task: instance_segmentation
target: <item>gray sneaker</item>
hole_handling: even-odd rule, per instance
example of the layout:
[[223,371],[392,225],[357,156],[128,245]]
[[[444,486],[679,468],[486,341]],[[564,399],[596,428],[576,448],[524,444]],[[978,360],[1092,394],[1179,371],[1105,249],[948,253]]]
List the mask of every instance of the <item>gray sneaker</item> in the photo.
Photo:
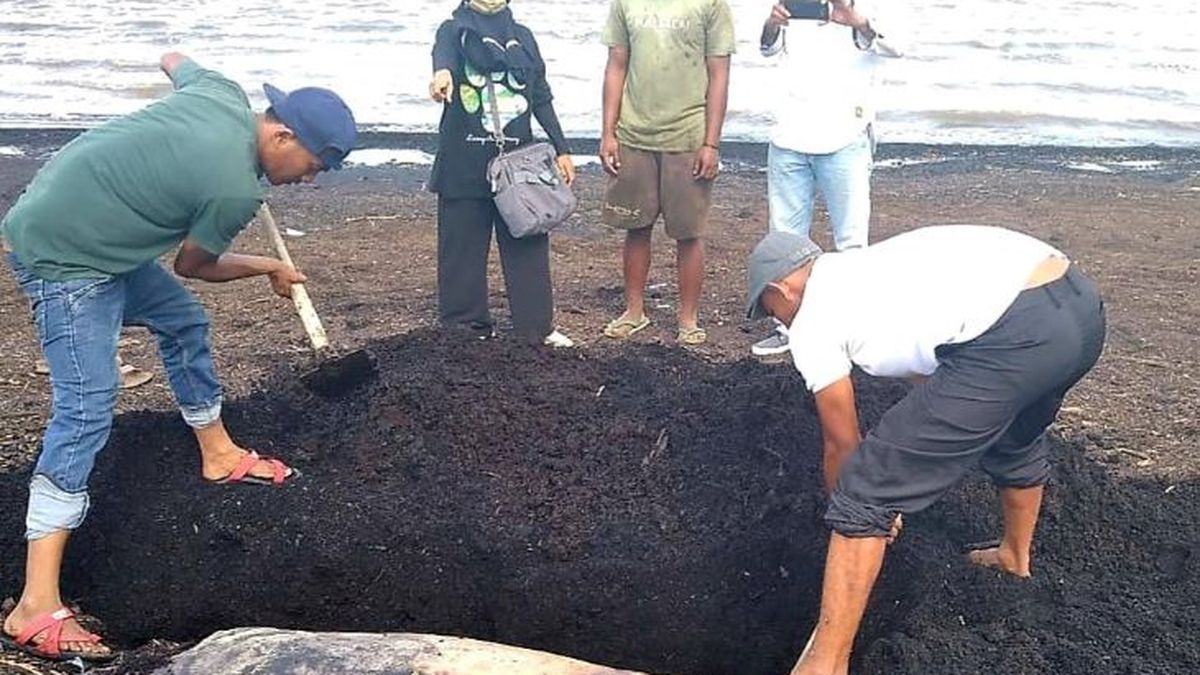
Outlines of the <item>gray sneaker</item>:
[[776,356],[787,353],[789,346],[787,334],[777,331],[773,331],[769,336],[755,343],[752,347],[752,354],[759,357]]

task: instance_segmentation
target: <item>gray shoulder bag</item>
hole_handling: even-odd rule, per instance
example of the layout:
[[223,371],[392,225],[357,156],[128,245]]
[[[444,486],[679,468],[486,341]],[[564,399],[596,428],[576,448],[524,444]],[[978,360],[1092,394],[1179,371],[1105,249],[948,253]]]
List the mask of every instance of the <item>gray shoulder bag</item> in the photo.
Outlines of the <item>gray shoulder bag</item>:
[[542,142],[532,143],[505,154],[505,139],[497,102],[495,85],[489,74],[487,80],[498,155],[489,162],[487,172],[497,210],[514,238],[548,233],[564,221],[576,208],[577,200],[569,187],[562,179],[557,164],[557,153],[550,143]]

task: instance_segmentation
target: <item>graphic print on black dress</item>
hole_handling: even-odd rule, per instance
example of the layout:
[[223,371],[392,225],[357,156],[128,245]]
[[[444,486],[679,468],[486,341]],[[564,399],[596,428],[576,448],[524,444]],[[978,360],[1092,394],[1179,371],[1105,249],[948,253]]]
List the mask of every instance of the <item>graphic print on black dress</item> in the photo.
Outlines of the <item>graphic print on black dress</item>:
[[459,101],[466,113],[479,122],[479,131],[486,135],[468,134],[466,141],[473,143],[495,143],[496,138],[502,136],[505,143],[514,145],[519,143],[520,139],[503,135],[503,128],[529,111],[529,101],[523,92],[528,88],[526,84],[518,83],[512,75],[504,71],[492,72],[490,76],[493,82],[502,129],[495,130],[491,110],[491,93],[486,81],[488,76],[478,71],[469,61],[465,66],[466,81],[459,85]]

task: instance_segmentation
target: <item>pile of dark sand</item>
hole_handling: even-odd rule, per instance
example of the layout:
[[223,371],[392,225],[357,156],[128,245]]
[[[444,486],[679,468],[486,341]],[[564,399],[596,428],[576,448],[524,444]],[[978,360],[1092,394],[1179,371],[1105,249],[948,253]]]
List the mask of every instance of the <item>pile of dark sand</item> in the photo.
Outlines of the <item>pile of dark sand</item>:
[[[816,613],[826,539],[818,480],[820,441],[812,401],[792,368],[749,361],[716,365],[679,350],[651,347],[550,352],[512,344],[421,331],[371,346],[383,370],[378,380],[341,401],[317,399],[284,374],[258,395],[227,403],[226,422],[239,441],[297,464],[305,477],[283,489],[208,486],[200,480],[194,439],[174,414],[148,413],[121,416],[93,478],[93,512],[69,550],[64,588],[102,620],[115,643],[133,648],[155,637],[188,642],[225,627],[257,625],[324,630],[430,632],[456,634],[542,649],[618,666],[679,674],[765,674],[786,672],[804,643]],[[867,674],[1008,673],[1186,673],[1200,664],[1200,538],[1196,533],[1200,486],[1119,482],[1061,441],[1036,544],[1034,580],[1020,581],[964,564],[959,548],[998,533],[995,493],[976,477],[925,513],[909,518],[906,533],[890,552],[857,648],[856,672]],[[23,558],[24,475],[0,475],[3,578],[15,595]],[[869,427],[905,391],[904,385],[864,379],[857,382],[862,422]]]

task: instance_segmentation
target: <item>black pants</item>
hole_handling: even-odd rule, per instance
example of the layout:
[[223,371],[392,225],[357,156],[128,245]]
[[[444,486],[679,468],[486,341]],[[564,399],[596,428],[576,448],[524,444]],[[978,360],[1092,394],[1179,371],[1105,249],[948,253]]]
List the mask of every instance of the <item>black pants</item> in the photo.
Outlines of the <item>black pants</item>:
[[513,238],[490,199],[453,199],[438,197],[438,296],[440,321],[445,324],[490,329],[493,323],[488,307],[488,257],[493,229],[496,234],[514,330],[523,339],[539,344],[553,329],[553,298],[549,262],[549,241],[547,235]]
[[916,512],[931,505],[978,463],[999,487],[1031,487],[1044,484],[1050,472],[1046,431],[1055,418],[1067,391],[1095,364],[1101,352],[1105,335],[1104,305],[1094,284],[1072,266],[1062,278],[1043,286],[1022,292],[1002,317],[986,332],[970,342],[938,348],[938,370],[886,413],[844,465],[825,517],[833,529],[846,536],[886,536],[896,514]]

